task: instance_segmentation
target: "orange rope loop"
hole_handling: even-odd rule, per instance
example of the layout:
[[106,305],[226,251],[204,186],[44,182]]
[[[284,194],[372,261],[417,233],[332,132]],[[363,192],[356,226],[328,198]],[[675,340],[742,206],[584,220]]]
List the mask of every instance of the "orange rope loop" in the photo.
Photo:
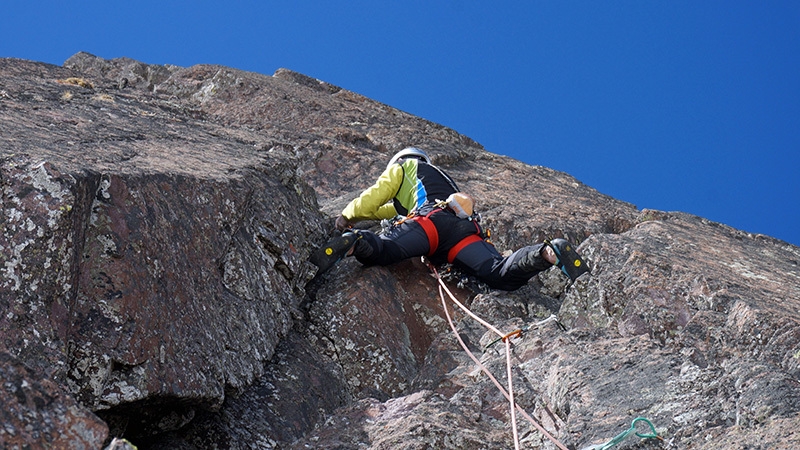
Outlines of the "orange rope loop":
[[502,341],[506,342],[515,337],[521,336],[522,332],[522,330],[521,329],[517,329],[507,334],[502,337]]

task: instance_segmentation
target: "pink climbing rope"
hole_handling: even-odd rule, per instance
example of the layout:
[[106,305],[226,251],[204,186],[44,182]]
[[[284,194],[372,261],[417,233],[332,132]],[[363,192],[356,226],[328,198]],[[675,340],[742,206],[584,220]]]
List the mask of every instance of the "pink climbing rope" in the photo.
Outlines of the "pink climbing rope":
[[[429,265],[439,284],[439,292],[445,314],[450,327],[461,346],[472,360],[489,378],[510,403],[512,426],[515,448],[519,450],[519,442],[515,411],[519,411],[524,417],[561,450],[569,449],[544,429],[544,427],[515,402],[513,394],[513,386],[512,382],[510,337],[502,333],[496,328],[473,313],[460,302],[456,298],[448,288],[434,267]],[[492,374],[469,349],[461,338],[449,313],[444,292],[446,292],[451,300],[468,315],[502,338],[506,345],[506,352],[508,387],[508,391],[502,386]]]
[[507,379],[508,381],[508,399],[510,403],[510,413],[512,425],[512,431],[516,450],[519,450],[519,441],[516,418],[516,412],[513,388],[512,377],[511,348],[510,339],[504,339],[506,350]]

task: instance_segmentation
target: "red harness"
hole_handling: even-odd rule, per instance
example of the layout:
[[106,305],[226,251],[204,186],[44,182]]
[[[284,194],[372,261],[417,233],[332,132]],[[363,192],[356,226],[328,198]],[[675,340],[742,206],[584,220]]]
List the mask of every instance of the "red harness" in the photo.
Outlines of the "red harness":
[[457,256],[463,249],[472,244],[484,240],[477,234],[473,234],[464,238],[451,248],[448,254],[447,259],[450,264],[455,260]]
[[[438,208],[423,216],[415,216],[409,219],[415,221],[420,224],[428,239],[429,243],[429,249],[428,256],[432,256],[438,248],[439,240],[438,231],[429,216],[442,210]],[[465,237],[461,240],[448,251],[447,259],[448,263],[452,263],[463,249],[472,244],[483,240],[480,235],[480,229],[476,223],[476,233]]]
[[411,219],[420,224],[424,231],[429,241],[429,251],[428,256],[432,256],[438,248],[439,241],[438,232],[430,217],[433,213],[440,211],[440,209],[435,209],[424,216],[416,216]]

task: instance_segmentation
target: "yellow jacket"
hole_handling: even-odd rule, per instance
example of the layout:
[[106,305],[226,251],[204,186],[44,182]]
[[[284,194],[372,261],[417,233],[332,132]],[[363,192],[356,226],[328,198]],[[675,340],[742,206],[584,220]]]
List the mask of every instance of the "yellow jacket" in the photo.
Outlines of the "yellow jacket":
[[359,197],[351,201],[342,212],[342,216],[349,221],[391,219],[399,215],[405,216],[420,209],[424,205],[445,199],[451,194],[458,191],[456,184],[449,176],[435,166],[420,161],[414,158],[410,158],[390,166],[382,173],[374,185],[362,192]]
[[398,214],[392,201],[395,195],[399,190],[403,180],[403,169],[400,164],[394,164],[382,173],[374,185],[362,192],[359,197],[351,201],[342,211],[342,215],[349,221],[384,219],[390,219],[396,217]]

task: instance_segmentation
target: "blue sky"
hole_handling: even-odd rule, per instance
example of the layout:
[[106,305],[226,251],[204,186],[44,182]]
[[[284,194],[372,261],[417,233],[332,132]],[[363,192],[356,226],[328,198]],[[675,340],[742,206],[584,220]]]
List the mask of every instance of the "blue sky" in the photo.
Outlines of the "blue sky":
[[270,75],[281,66],[315,77],[449,127],[480,142],[489,151],[566,172],[600,191],[643,208],[688,212],[750,232],[767,234],[800,246],[800,19],[799,1],[470,1],[234,1],[124,1],[8,1],[0,15],[0,57],[15,57],[60,65],[80,50],[108,59],[125,56],[147,63],[187,66],[202,63],[217,64]]

